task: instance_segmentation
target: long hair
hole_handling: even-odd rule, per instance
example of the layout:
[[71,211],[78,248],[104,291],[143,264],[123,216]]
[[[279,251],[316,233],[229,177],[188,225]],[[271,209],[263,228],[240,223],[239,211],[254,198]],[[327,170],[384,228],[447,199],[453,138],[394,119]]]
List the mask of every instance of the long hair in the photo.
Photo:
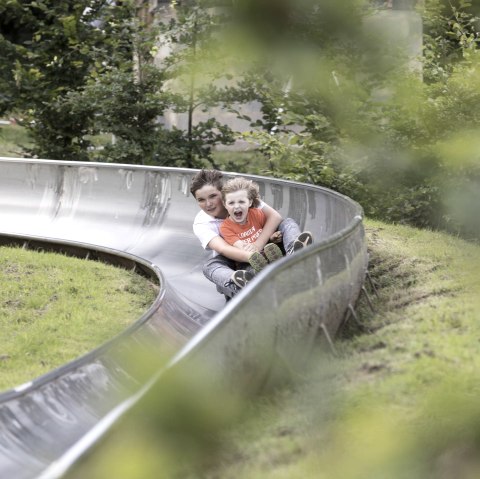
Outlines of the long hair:
[[242,177],[237,177],[227,181],[224,185],[222,189],[222,198],[225,203],[226,194],[242,190],[248,191],[247,192],[248,199],[252,201],[252,207],[258,207],[260,204],[260,197],[259,188],[258,184],[250,180],[246,179]]

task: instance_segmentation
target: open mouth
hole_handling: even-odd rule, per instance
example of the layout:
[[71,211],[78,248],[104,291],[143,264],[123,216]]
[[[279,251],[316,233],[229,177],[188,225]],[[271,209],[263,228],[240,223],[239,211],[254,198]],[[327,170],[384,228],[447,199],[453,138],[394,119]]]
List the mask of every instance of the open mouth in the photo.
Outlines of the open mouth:
[[239,212],[234,212],[234,218],[237,220],[241,220],[243,216],[243,214],[240,210]]

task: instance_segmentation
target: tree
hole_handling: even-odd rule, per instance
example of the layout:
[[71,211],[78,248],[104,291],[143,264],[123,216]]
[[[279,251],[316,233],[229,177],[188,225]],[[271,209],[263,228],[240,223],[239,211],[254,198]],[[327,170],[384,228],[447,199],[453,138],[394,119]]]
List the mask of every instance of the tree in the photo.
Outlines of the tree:
[[185,130],[173,127],[173,134],[177,135],[179,146],[184,152],[183,166],[193,167],[202,165],[202,158],[212,165],[211,153],[213,145],[233,143],[234,137],[231,127],[217,120],[211,110],[217,107],[226,108],[231,100],[233,88],[231,84],[233,77],[221,46],[221,34],[229,18],[224,12],[201,3],[192,5],[187,2],[177,7],[174,16],[161,27],[161,36],[163,45],[170,49],[170,53],[162,59],[162,64],[166,77],[170,94],[172,111],[186,118]]
[[[478,234],[480,227],[470,205],[477,204],[480,179],[476,135],[480,126],[480,98],[479,94],[480,62],[478,49],[480,22],[468,1],[447,2],[428,0],[418,7],[424,23],[424,53],[421,59],[423,76],[409,69],[400,48],[377,35],[369,22],[364,21],[368,12],[360,2],[295,2],[284,0],[277,28],[261,28],[257,41],[260,52],[264,46],[264,61],[275,78],[290,82],[289,94],[282,94],[278,87],[262,80],[255,88],[259,96],[268,99],[269,111],[276,111],[277,127],[272,135],[271,114],[263,124],[267,130],[248,134],[269,160],[263,173],[328,186],[360,201],[368,215],[387,220],[449,230],[472,237]],[[250,24],[245,28],[249,35],[257,34]],[[253,12],[257,11],[258,3],[250,3]],[[270,32],[266,43],[265,31]]]
[[85,117],[91,118],[84,133],[91,137],[101,135],[110,135],[113,141],[104,145],[100,148],[91,148],[86,152],[90,160],[136,164],[158,164],[174,166],[178,155],[173,135],[163,128],[159,120],[168,104],[169,96],[162,91],[165,75],[153,62],[156,50],[157,30],[153,27],[145,28],[144,24],[137,19],[132,19],[129,32],[129,43],[132,54],[121,62],[104,65],[102,72],[90,75],[83,86],[66,94],[62,99],[62,108],[79,118]]
[[2,114],[12,110],[21,111],[23,124],[31,131],[35,146],[30,154],[55,159],[80,160],[89,159],[86,153],[89,143],[85,137],[92,119],[91,112],[84,112],[80,115],[73,115],[65,98],[68,93],[79,90],[89,79],[100,75],[109,68],[131,60],[133,54],[131,42],[132,22],[135,7],[131,1],[85,0],[51,2],[46,0],[30,1],[20,0],[12,2],[2,2],[0,9],[0,51],[7,60],[0,70],[0,79],[3,95],[0,100],[0,110]]

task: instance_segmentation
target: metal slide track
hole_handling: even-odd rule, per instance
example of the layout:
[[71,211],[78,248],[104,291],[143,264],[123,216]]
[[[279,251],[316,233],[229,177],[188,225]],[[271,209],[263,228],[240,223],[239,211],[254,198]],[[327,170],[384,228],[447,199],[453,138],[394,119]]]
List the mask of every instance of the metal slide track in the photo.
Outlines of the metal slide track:
[[0,394],[0,477],[20,479],[56,477],[88,446],[82,444],[89,435],[144,388],[148,381],[131,365],[130,352],[142,347],[168,351],[173,362],[203,359],[210,362],[213,377],[226,382],[233,377],[241,384],[254,390],[264,383],[277,357],[295,367],[301,365],[317,337],[332,338],[358,297],[366,274],[368,258],[361,207],[350,199],[325,188],[257,176],[248,176],[259,183],[262,198],[284,216],[294,218],[303,230],[311,230],[315,239],[314,245],[268,266],[238,295],[228,303],[203,276],[202,267],[206,255],[192,231],[192,221],[199,208],[189,192],[189,183],[196,170],[112,164],[65,162],[44,160],[0,158],[0,244],[14,243],[41,249],[51,249],[134,268],[160,284],[159,293],[153,305],[126,331],[88,354],[28,383]]

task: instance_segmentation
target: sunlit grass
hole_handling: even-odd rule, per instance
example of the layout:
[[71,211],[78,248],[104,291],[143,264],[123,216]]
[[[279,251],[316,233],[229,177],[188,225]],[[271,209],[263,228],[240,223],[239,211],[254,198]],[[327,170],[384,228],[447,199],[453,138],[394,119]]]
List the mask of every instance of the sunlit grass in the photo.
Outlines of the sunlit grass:
[[[478,460],[480,426],[479,387],[480,355],[478,345],[480,335],[478,247],[444,234],[367,221],[371,260],[370,270],[379,292],[379,298],[374,300],[376,313],[371,312],[363,300],[359,305],[360,320],[371,332],[360,332],[353,321],[344,332],[344,339],[337,342],[340,357],[320,356],[305,381],[276,395],[271,402],[257,404],[248,423],[228,433],[224,455],[225,463],[211,471],[209,478],[289,478],[293,477],[338,478],[396,478],[479,477],[480,467]],[[297,446],[279,458],[278,451],[285,451],[285,441]]]
[[15,248],[0,247],[0,390],[11,388],[50,371],[94,349],[115,336],[140,317],[152,303],[156,295],[156,286],[145,278],[131,272],[102,263],[75,258],[53,253],[37,252]]
[[268,160],[256,150],[250,149],[251,150],[239,151],[217,150],[213,152],[213,160],[217,168],[224,171],[229,171],[241,173],[258,174],[262,176],[268,168]]
[[[17,124],[10,124],[8,125],[0,125],[0,157],[18,157],[20,158],[25,156],[25,150],[34,146],[32,141],[26,128]],[[88,135],[84,138],[92,143],[92,147],[96,149],[101,149],[115,140],[111,134],[100,134],[94,136]]]
[[33,145],[25,128],[19,125],[11,124],[9,125],[0,125],[0,156],[9,157],[21,157],[25,156],[24,148],[30,147]]

